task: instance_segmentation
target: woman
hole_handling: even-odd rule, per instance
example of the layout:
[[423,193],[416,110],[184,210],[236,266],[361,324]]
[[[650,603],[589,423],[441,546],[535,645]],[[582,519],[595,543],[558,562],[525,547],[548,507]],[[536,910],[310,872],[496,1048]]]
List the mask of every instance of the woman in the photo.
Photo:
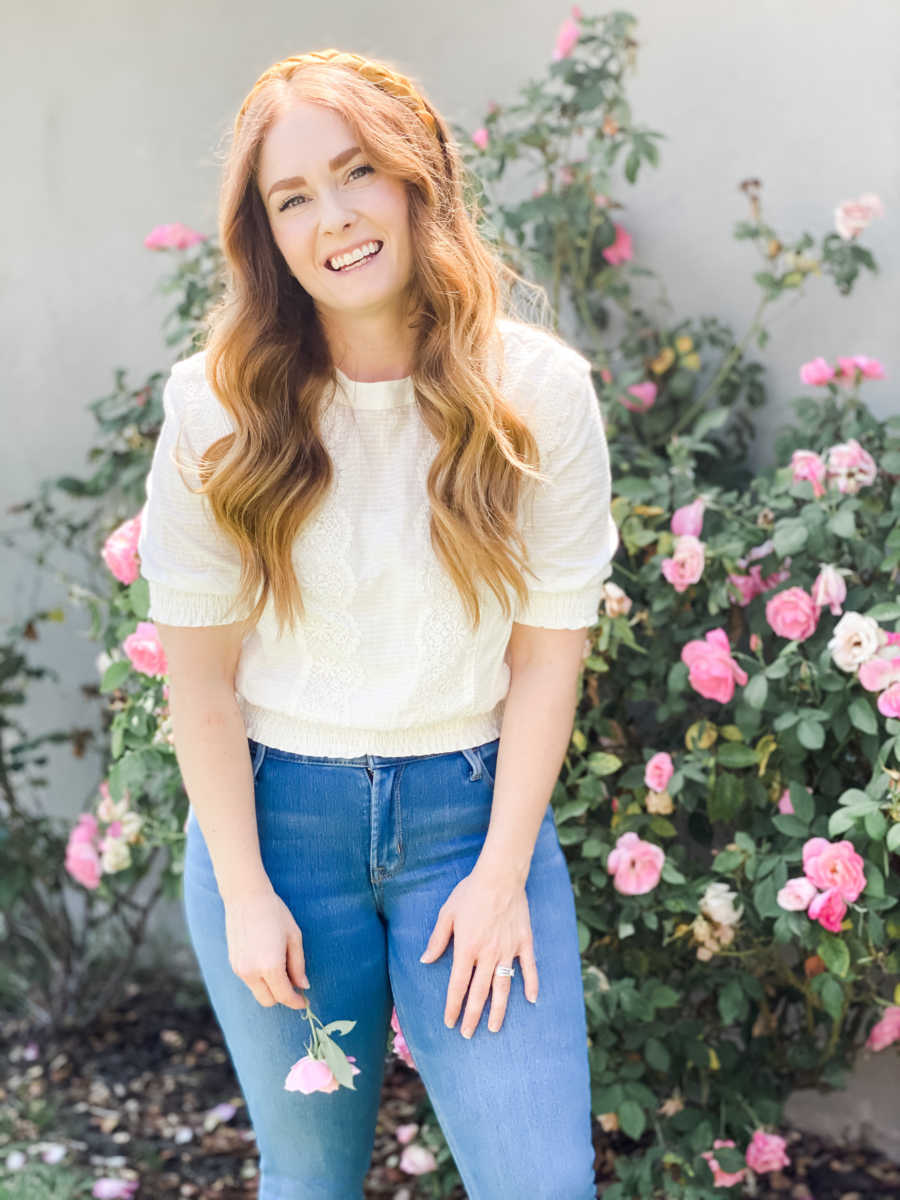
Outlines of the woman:
[[[413,83],[386,64],[331,50],[284,59],[260,77],[238,114],[221,184],[220,236],[228,270],[224,297],[210,316],[206,348],[174,366],[164,393],[165,419],[149,476],[140,552],[154,619],[167,655],[175,749],[189,799],[184,900],[189,933],[248,1106],[261,1154],[260,1200],[358,1199],[371,1156],[392,1007],[472,1200],[587,1200],[595,1196],[585,1013],[573,893],[549,801],[571,735],[583,650],[619,540],[611,518],[608,450],[588,361],[549,331],[511,317],[501,307],[502,286],[517,279],[481,240],[463,195],[461,161],[446,124]],[[359,1068],[352,1088],[305,1096],[283,1090],[284,1074],[305,1051],[304,989],[317,1015],[357,1021],[341,1044]]]

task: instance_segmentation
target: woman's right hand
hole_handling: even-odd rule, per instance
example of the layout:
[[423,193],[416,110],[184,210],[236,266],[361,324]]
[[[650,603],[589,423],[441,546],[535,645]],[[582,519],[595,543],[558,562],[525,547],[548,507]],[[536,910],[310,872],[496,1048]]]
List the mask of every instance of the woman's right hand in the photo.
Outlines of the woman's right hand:
[[231,899],[226,904],[226,929],[229,963],[235,974],[249,987],[255,998],[262,1006],[270,1007],[277,1003],[296,1009],[309,1006],[306,998],[292,990],[309,986],[306,976],[301,932],[290,911],[274,889],[270,889]]

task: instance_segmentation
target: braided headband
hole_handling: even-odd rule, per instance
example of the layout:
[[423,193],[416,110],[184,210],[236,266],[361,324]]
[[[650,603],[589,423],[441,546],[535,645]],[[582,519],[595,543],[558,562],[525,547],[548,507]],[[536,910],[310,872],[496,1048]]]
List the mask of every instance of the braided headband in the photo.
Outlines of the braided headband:
[[275,78],[287,80],[292,77],[294,68],[313,63],[329,63],[339,66],[345,66],[358,72],[365,79],[402,102],[416,114],[434,136],[442,140],[434,115],[429,110],[411,81],[406,77],[383,64],[374,62],[356,54],[335,49],[329,49],[286,57],[269,67],[259,78],[244,101],[235,121],[236,130],[257,93],[264,84]]

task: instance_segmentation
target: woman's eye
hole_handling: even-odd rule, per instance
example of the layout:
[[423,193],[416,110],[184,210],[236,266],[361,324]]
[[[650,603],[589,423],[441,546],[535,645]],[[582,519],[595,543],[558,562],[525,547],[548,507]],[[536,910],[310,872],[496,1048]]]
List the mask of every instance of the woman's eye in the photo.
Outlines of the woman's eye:
[[[360,164],[350,170],[348,174],[348,179],[353,179],[360,178],[363,176],[357,176],[355,172],[374,173],[374,168],[368,164]],[[286,199],[279,207],[278,211],[282,212],[291,207],[294,207],[294,201],[302,201],[305,203],[304,197],[300,195],[295,195]]]
[[349,174],[352,178],[357,171],[372,172],[374,171],[374,168],[368,164],[361,164],[352,169]]
[[282,212],[293,206],[293,201],[304,199],[300,196],[296,195],[290,197],[280,205],[278,211]]

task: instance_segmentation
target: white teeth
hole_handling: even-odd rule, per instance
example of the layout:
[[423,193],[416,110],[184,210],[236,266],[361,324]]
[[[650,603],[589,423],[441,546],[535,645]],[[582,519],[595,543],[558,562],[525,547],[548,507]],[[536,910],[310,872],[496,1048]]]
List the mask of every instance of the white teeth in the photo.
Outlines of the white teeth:
[[368,243],[345,255],[329,259],[329,264],[333,269],[338,270],[355,262],[377,251],[379,247],[379,243],[373,241]]

